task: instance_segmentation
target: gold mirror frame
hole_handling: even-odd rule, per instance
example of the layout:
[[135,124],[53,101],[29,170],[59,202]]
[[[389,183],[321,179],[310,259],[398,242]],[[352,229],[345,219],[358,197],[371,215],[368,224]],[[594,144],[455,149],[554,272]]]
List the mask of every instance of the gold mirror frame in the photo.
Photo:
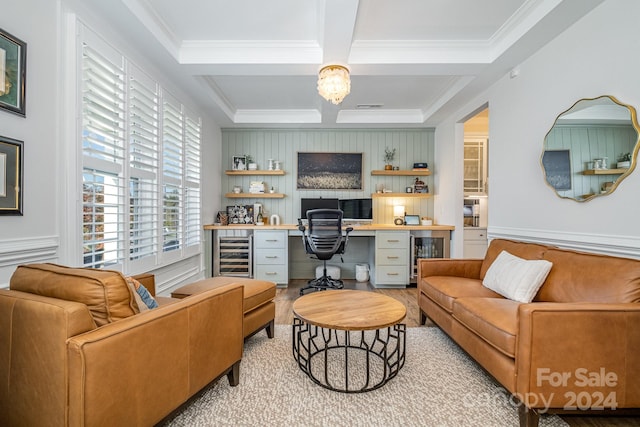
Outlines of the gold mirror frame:
[[[540,162],[546,184],[555,192],[558,197],[581,202],[587,201],[599,196],[611,194],[625,178],[631,174],[635,168],[640,147],[640,129],[635,108],[619,101],[614,96],[605,95],[595,98],[584,98],[579,100],[568,109],[559,114],[545,137]],[[592,110],[602,109],[611,112],[616,108],[621,113],[619,107],[625,108],[629,114],[628,120],[610,120],[593,116]],[[621,154],[631,153],[629,168],[611,168]],[[622,133],[622,138],[616,141],[610,141],[611,135],[600,129],[620,129],[616,136]],[[609,162],[597,168],[586,166],[599,158],[609,157]],[[586,135],[588,139],[588,149],[581,148],[584,144],[580,137]],[[628,143],[628,148],[614,154],[614,158],[610,158],[613,150],[619,151]],[[566,120],[569,115],[580,117],[575,120]],[[607,139],[604,148],[601,139]],[[588,150],[593,147],[597,153]],[[558,123],[563,120],[570,123]],[[624,140],[625,133],[629,141]],[[583,191],[588,186],[590,191]],[[561,136],[556,136],[556,130]],[[553,138],[553,144],[548,141]],[[596,141],[591,141],[592,136]],[[631,134],[635,131],[635,137]],[[572,134],[573,130],[577,135]]]

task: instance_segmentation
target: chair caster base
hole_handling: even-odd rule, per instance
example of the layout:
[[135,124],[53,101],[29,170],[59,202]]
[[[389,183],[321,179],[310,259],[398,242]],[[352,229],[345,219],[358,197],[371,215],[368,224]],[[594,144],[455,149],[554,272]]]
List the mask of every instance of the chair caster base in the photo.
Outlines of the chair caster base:
[[309,280],[308,285],[300,290],[300,295],[302,296],[306,290],[314,289],[318,291],[330,289],[343,289],[344,285],[343,280],[334,280],[327,276],[324,276],[317,279]]

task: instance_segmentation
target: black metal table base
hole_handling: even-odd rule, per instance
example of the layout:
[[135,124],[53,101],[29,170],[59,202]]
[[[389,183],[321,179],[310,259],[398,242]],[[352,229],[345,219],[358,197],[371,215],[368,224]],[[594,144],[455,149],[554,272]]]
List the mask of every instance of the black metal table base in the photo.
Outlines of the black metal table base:
[[321,386],[334,391],[349,393],[357,393],[371,391],[381,387],[391,379],[395,377],[404,364],[406,345],[406,324],[398,324],[377,330],[363,331],[351,331],[330,329],[308,324],[294,316],[292,342],[293,355],[301,370],[307,374],[312,381]]

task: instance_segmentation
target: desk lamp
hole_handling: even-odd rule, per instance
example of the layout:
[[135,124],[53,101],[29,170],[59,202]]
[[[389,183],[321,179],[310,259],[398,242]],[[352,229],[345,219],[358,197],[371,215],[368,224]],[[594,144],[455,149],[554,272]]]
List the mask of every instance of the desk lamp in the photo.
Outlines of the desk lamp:
[[401,205],[397,205],[393,207],[394,223],[396,225],[404,225],[405,207],[406,206]]

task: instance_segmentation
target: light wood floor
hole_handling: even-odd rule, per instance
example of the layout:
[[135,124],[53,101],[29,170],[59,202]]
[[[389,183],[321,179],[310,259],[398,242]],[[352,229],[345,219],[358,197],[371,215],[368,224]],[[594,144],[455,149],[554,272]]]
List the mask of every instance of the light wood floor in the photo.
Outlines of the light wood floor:
[[[345,280],[345,289],[365,290],[385,294],[398,300],[404,304],[407,309],[407,315],[404,322],[408,327],[415,327],[419,326],[419,311],[417,303],[417,289],[414,287],[403,289],[377,289],[368,283],[361,283],[354,280]],[[276,294],[276,311],[275,324],[291,325],[293,320],[292,307],[293,303],[299,296],[299,291],[307,282],[303,280],[295,280],[290,282],[287,288],[278,288]],[[640,427],[640,417],[633,418],[625,417],[590,417],[568,416],[563,415],[562,419],[572,427],[631,427],[636,426]]]

